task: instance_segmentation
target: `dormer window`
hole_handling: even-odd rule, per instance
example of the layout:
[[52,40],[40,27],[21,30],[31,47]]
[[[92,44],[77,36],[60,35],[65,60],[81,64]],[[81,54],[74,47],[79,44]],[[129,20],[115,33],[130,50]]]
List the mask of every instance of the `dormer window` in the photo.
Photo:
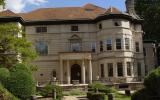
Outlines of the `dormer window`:
[[121,26],[121,21],[117,20],[113,20],[114,27],[115,26]]
[[47,32],[47,27],[36,27],[36,33],[42,33]]
[[72,25],[74,26],[71,26],[71,31],[78,31],[79,29],[80,28],[76,25]]

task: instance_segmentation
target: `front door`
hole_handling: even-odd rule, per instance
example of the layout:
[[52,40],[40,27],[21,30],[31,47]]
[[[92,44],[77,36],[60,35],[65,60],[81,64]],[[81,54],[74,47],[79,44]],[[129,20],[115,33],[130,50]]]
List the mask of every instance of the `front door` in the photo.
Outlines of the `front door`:
[[71,66],[71,82],[72,84],[74,80],[77,81],[78,80],[80,84],[81,80],[81,69],[80,65],[76,64],[75,64]]

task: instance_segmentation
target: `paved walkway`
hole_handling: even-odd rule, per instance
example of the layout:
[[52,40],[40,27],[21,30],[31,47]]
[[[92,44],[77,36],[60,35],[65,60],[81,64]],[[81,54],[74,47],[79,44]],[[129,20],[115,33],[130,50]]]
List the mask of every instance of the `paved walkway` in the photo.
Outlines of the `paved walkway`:
[[61,100],[88,100],[88,99],[84,97],[74,96],[63,96],[65,97]]

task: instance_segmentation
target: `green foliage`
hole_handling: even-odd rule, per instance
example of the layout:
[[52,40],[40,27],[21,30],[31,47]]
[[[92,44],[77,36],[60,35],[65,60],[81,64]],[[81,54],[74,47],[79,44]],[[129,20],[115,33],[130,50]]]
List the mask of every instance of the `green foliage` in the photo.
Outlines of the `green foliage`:
[[145,78],[144,83],[145,88],[141,90],[140,90],[134,94],[132,96],[132,100],[160,100],[158,99],[154,99],[154,97],[159,97],[160,99],[159,95],[160,97],[160,68],[157,68],[157,69],[153,71]]
[[53,96],[53,92],[56,91],[56,93],[57,97],[55,98],[60,99],[61,99],[63,95],[62,92],[62,88],[60,86],[48,84],[48,85],[45,86],[40,92],[41,95],[45,97],[48,97]]
[[0,0],[0,5],[4,5],[6,3],[4,1],[6,0]]
[[105,100],[105,93],[100,93],[88,92],[87,94],[87,98],[90,100]]
[[94,82],[96,83],[89,84],[88,87],[88,91],[92,91],[96,92],[97,91],[102,92],[106,94],[111,93],[116,93],[118,91],[116,89],[112,87],[108,87],[102,84],[103,83]]
[[30,97],[30,96],[34,94],[35,90],[35,81],[34,83],[33,78],[30,70],[23,64],[17,64],[11,68],[10,71],[10,76],[5,84],[4,84],[7,89],[14,95],[19,98],[23,100],[25,100]]
[[7,80],[10,76],[10,73],[8,69],[6,68],[0,68],[0,82],[3,84],[5,84]]
[[20,100],[17,98],[13,95],[0,84],[0,100]]
[[[24,62],[29,62],[29,61],[34,59],[36,56],[35,50],[31,49],[31,43],[27,41],[25,37],[19,37],[17,36],[22,35],[21,29],[19,28],[17,24],[9,23],[2,23],[4,24],[0,24],[0,55],[1,53],[0,60],[0,64],[4,66],[5,67],[10,67],[17,63],[18,61],[20,58],[23,63]],[[20,57],[19,59],[18,59],[17,59],[17,55],[21,56]]]
[[144,19],[143,25],[142,26],[145,33],[144,39],[152,40],[152,39],[160,41],[160,33],[159,35],[160,31],[160,0],[136,0],[136,11],[139,16]]
[[131,100],[151,100],[149,98],[149,94],[147,90],[146,89],[142,89],[136,92],[132,95]]
[[154,95],[159,95],[160,97],[160,68],[157,68],[157,69],[151,72],[147,78],[145,78],[144,83],[145,88],[149,91]]

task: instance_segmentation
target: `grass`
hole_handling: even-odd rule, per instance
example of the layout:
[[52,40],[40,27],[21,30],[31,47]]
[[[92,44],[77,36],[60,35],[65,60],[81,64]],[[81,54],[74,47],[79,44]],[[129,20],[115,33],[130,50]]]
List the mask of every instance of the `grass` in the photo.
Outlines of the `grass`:
[[83,91],[79,89],[73,89],[69,91],[64,91],[63,94],[65,96],[81,96],[86,95],[86,92]]

